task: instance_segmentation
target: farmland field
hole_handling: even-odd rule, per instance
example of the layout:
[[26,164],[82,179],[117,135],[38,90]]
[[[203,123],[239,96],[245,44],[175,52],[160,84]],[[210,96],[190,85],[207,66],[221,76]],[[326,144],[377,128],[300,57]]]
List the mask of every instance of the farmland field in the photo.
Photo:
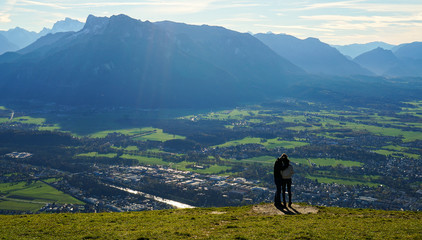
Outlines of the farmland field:
[[[122,159],[132,159],[143,165],[163,165],[194,172],[210,174],[231,174],[231,169],[244,169],[240,165],[256,164],[265,168],[269,173],[276,157],[283,152],[288,153],[292,161],[306,168],[363,167],[367,167],[365,161],[353,161],[358,157],[345,155],[337,156],[337,152],[326,152],[335,147],[339,147],[343,150],[348,148],[350,144],[371,154],[375,154],[390,158],[406,158],[412,160],[421,159],[420,150],[416,143],[422,140],[422,101],[407,102],[404,107],[391,111],[383,111],[374,109],[350,107],[340,110],[322,106],[318,108],[316,104],[306,103],[304,109],[279,109],[274,107],[254,106],[212,111],[165,111],[120,109],[116,110],[80,110],[74,109],[57,113],[50,112],[45,114],[40,113],[16,116],[11,124],[35,125],[40,130],[71,132],[73,136],[89,138],[93,141],[101,141],[112,133],[127,139],[129,145],[111,145],[110,149],[104,152],[91,149],[75,153],[75,157],[102,158],[114,158],[118,156]],[[308,177],[329,183],[360,184],[361,182],[351,179],[341,179],[330,176],[316,176]],[[180,150],[165,147],[168,140],[180,140],[181,145],[194,142],[196,149]],[[195,158],[188,156],[193,152],[199,153],[202,149],[205,156],[209,151],[211,155]],[[156,142],[148,149],[143,149],[142,144],[149,141]],[[8,121],[4,116],[0,121]],[[370,180],[365,180],[364,183],[370,184]],[[213,139],[209,143],[207,139]]]
[[12,210],[27,211],[35,211],[39,209],[47,203],[53,203],[66,204],[64,203],[73,204],[84,204],[84,203],[68,195],[61,192],[41,181],[37,181],[30,183],[25,182],[7,183],[0,183],[0,209]]

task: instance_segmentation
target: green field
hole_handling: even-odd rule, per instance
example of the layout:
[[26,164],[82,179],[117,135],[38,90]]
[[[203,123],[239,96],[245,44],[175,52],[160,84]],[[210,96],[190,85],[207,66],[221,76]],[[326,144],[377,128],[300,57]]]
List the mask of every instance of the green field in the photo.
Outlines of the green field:
[[9,121],[9,118],[0,118],[0,124],[5,123]]
[[[335,166],[342,165],[348,167],[357,166],[361,166],[364,164],[363,163],[352,161],[339,160],[330,158],[311,158],[307,159],[301,158],[291,158],[290,160],[292,163],[308,165],[308,166],[312,166],[312,164],[315,164],[321,166]],[[236,162],[253,163],[270,164],[274,164],[276,157],[272,156],[262,156],[258,157],[255,157],[246,159],[236,160],[232,160],[230,161]]]
[[397,151],[392,151],[384,149],[379,149],[381,150],[377,150],[373,151],[375,152],[382,155],[389,156],[398,157],[402,157],[404,156],[409,158],[418,159],[422,156],[418,154],[416,154],[403,152]]
[[276,157],[270,156],[262,156],[258,157],[255,157],[246,159],[236,160],[231,160],[232,162],[236,162],[253,163],[270,164],[274,164]]
[[331,177],[315,176],[311,176],[309,175],[305,177],[312,180],[316,180],[320,183],[326,183],[330,184],[333,183],[347,185],[366,185],[371,187],[375,187],[379,186],[379,184],[369,181],[361,181],[349,179],[339,178]]
[[341,160],[330,158],[312,158],[306,159],[300,158],[296,158],[291,160],[293,162],[309,165],[311,162],[311,166],[313,164],[321,166],[333,166],[342,165],[348,167],[359,166],[363,166],[363,163],[352,161]]
[[178,170],[186,171],[190,171],[202,174],[218,174],[227,170],[231,169],[232,168],[228,166],[224,166],[213,164],[215,165],[206,166],[206,167],[199,164],[198,163],[198,167],[191,168],[187,166],[190,165],[195,165],[197,164],[193,162],[181,161],[183,162],[171,164],[170,166],[177,169]]
[[44,118],[38,118],[27,116],[20,116],[22,117],[17,117],[13,118],[12,122],[19,122],[28,124],[43,125],[45,123],[46,119]]
[[168,162],[164,162],[163,160],[159,158],[147,157],[138,155],[124,154],[121,157],[121,158],[126,159],[133,159],[139,161],[139,163],[143,164],[152,165],[166,165],[170,164]]
[[[323,132],[327,129],[351,129],[355,131],[367,131],[377,135],[392,136],[402,136],[405,142],[408,142],[416,140],[422,140],[422,124],[418,121],[410,123],[408,122],[400,122],[399,118],[385,116],[381,116],[377,113],[371,114],[364,114],[357,109],[356,112],[334,111],[330,111],[308,112],[307,117],[300,112],[293,111],[288,115],[282,117],[283,121],[298,124],[298,126],[290,127],[288,129],[296,131],[316,131]],[[422,117],[422,115],[418,115],[421,111],[422,108],[419,103],[413,103],[416,108],[409,108],[403,109],[399,114],[411,114],[417,112],[416,117]],[[418,131],[408,131],[400,129],[402,127],[409,127],[411,126],[421,129]],[[330,134],[324,133],[320,136],[332,137]],[[381,124],[387,127],[375,126],[375,124]],[[365,118],[359,121],[354,120],[361,117]]]
[[186,138],[182,136],[165,133],[164,133],[162,129],[155,128],[149,127],[145,127],[143,128],[122,129],[120,130],[110,130],[97,132],[89,135],[92,138],[102,138],[107,136],[108,134],[113,133],[118,133],[129,136],[136,140],[144,141],[148,140],[155,141],[165,141],[175,139],[184,139]]
[[40,181],[29,183],[24,182],[12,183],[0,183],[0,209],[10,210],[27,211],[35,211],[39,209],[47,203],[54,203],[63,204],[67,203],[72,204],[84,204],[84,203],[50,186],[45,183]]
[[82,153],[75,156],[78,157],[98,157],[111,158],[115,158],[117,155],[117,153],[110,153],[104,154],[100,154],[97,152],[90,152],[88,153]]
[[[0,235],[5,239],[416,239],[420,239],[422,231],[422,212],[394,211],[386,211],[366,209],[352,209],[328,207],[317,207],[318,212],[309,214],[294,214],[278,215],[276,209],[270,204],[263,204],[255,206],[217,208],[205,208],[118,213],[66,214],[12,215],[0,215]],[[299,205],[294,205],[295,208],[300,209]]]
[[83,109],[70,110],[63,112],[57,113],[37,114],[30,117],[46,119],[45,120],[44,124],[57,126],[61,131],[70,132],[76,136],[90,136],[100,132],[109,131],[113,132],[125,129],[141,128],[150,126],[154,119],[173,119],[190,114],[191,114],[191,110],[187,110],[179,109],[175,110],[169,109],[165,109],[158,111],[154,110],[126,109],[118,109],[103,111],[99,110],[94,112],[92,109]]
[[[162,128],[151,127],[154,118],[170,120],[176,118],[189,120],[188,126],[193,121],[205,120],[222,121],[220,127],[225,126],[232,129],[227,131],[242,131],[242,127],[248,131],[256,125],[260,127],[273,127],[274,132],[281,132],[281,134],[274,135],[270,138],[260,138],[253,134],[248,137],[241,138],[213,146],[222,148],[248,144],[259,144],[270,150],[277,148],[282,148],[294,152],[296,148],[304,147],[310,145],[308,136],[313,137],[321,137],[338,144],[343,139],[352,139],[358,135],[377,135],[402,137],[404,143],[415,140],[422,139],[422,122],[422,102],[409,102],[407,106],[393,113],[370,109],[346,107],[344,111],[320,109],[305,111],[272,109],[272,108],[264,109],[260,106],[252,106],[248,108],[236,108],[191,114],[189,111],[149,111],[129,109],[110,110],[106,111],[74,110],[65,113],[15,117],[12,121],[37,125],[39,130],[52,130],[68,131],[77,136],[88,136],[92,138],[103,138],[112,133],[124,134],[129,140],[146,141],[158,141],[162,142],[174,139],[186,139],[186,137],[165,132]],[[204,168],[190,168],[186,166],[194,164],[186,162],[178,163],[163,162],[162,156],[169,154],[183,156],[179,153],[170,153],[155,149],[148,149],[142,152],[135,146],[129,146],[125,148],[112,147],[111,152],[115,149],[115,153],[101,154],[97,152],[82,152],[74,157],[104,157],[113,158],[117,156],[117,152],[123,152],[122,159],[135,159],[141,164],[161,165],[174,166],[180,169],[203,173],[217,174],[226,171],[238,163],[255,163],[267,165],[273,164],[276,156],[263,156],[239,160],[228,159],[225,166],[217,166],[212,163]],[[366,150],[387,156],[421,159],[420,155],[415,153],[420,149],[394,145],[390,142],[385,142],[383,147],[362,146]],[[331,158],[312,158],[308,159],[292,158],[292,162],[306,165],[333,166],[360,167],[363,163]],[[294,131],[289,137],[283,136],[283,128]],[[8,121],[8,118],[1,116],[0,121]],[[321,179],[321,181],[332,182],[332,179]],[[292,136],[298,136],[296,140],[292,140]],[[4,107],[0,110],[10,111]],[[402,120],[401,116],[407,117]],[[411,127],[416,131],[411,131]]]
[[309,145],[310,144],[302,142],[294,141],[285,141],[276,138],[272,139],[255,138],[251,137],[247,137],[245,138],[226,142],[226,143],[214,146],[212,147],[227,147],[240,145],[247,144],[260,144],[269,149],[273,149],[274,148],[279,147],[288,148],[286,149],[292,148]]
[[229,170],[232,167],[228,166],[223,166],[214,164],[206,167],[202,168],[203,166],[199,164],[202,167],[190,168],[189,169],[188,165],[195,165],[195,163],[193,162],[188,162],[184,161],[177,163],[166,162],[159,158],[149,157],[144,156],[127,154],[123,154],[120,158],[127,159],[133,159],[138,161],[139,163],[149,165],[157,165],[170,166],[178,170],[195,172],[203,174],[217,174],[223,171]]

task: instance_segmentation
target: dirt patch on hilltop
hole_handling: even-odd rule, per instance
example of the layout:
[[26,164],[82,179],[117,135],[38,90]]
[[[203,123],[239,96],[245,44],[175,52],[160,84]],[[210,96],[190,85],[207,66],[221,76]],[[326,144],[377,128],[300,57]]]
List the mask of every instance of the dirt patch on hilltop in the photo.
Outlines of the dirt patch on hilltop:
[[290,207],[284,208],[277,208],[272,204],[263,204],[259,205],[255,205],[253,206],[251,212],[266,215],[287,215],[308,214],[314,214],[318,213],[318,208],[311,206],[305,206],[294,204]]

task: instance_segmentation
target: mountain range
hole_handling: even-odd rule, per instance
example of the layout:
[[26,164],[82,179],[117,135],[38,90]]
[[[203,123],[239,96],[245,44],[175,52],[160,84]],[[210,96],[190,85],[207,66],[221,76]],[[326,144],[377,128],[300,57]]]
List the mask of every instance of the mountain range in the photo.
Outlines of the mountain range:
[[266,34],[256,34],[255,37],[259,39],[277,53],[308,72],[313,74],[336,75],[344,76],[355,75],[372,75],[371,72],[352,61],[348,59],[337,50],[327,44],[322,42],[315,38],[309,38],[302,40],[290,35],[282,34],[274,34],[268,33]]
[[381,48],[387,50],[391,50],[397,46],[382,42],[376,41],[378,42],[373,42],[362,44],[358,44],[338,45],[331,45],[334,47],[342,53],[342,54],[351,58],[355,58],[360,55],[364,53],[372,50],[377,48]]
[[64,32],[71,31],[78,31],[83,28],[84,24],[80,21],[68,18],[65,18],[64,20],[56,22],[51,29],[45,28],[41,31],[37,33],[32,31],[28,31],[24,29],[17,27],[13,29],[6,31],[0,31],[0,54],[10,51],[15,51],[23,48],[27,46],[35,41],[41,37],[46,35],[50,33]]
[[392,77],[409,77],[422,76],[422,42],[414,42],[412,43],[399,45],[391,50],[386,50],[380,47],[357,56],[354,60],[356,62],[362,66],[370,70],[378,75]]
[[167,22],[156,23],[144,22],[130,18],[124,15],[120,15],[107,18],[89,16],[82,31],[51,34],[42,37],[31,45],[12,54],[5,54],[0,57],[1,96],[9,98],[30,98],[72,104],[133,105],[145,107],[162,107],[200,105],[204,104],[209,106],[261,99],[268,93],[277,89],[295,75],[304,74],[303,70],[278,55],[260,41],[249,34],[240,33],[219,27],[197,26]]
[[[371,75],[384,72],[360,61],[361,66],[343,55],[336,49],[313,38],[302,40],[286,35],[262,34],[253,35],[229,30],[222,27],[203,25],[199,26],[165,21],[155,23],[133,19],[125,15],[120,15],[109,17],[97,17],[90,15],[81,30],[51,33],[43,36],[28,46],[17,51],[0,55],[0,100],[36,100],[66,104],[117,106],[133,106],[147,108],[170,107],[213,107],[249,103],[283,97],[297,97],[342,103],[376,101],[390,101],[385,95],[396,94],[396,101],[408,99],[420,95],[420,89],[417,81],[407,85]],[[408,53],[407,48],[418,49],[419,45],[410,44],[397,49],[394,54],[405,60],[408,55],[411,62],[419,62],[418,57]]]

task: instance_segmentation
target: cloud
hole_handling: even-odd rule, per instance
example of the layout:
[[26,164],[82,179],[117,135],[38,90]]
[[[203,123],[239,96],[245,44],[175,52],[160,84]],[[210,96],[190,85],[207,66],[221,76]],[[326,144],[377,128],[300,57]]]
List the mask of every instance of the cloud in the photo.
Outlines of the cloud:
[[6,23],[11,22],[10,15],[11,14],[4,13],[0,13],[0,23]]
[[[259,7],[268,6],[268,5],[260,3],[240,3],[242,2],[236,3],[229,3],[223,2],[223,4],[217,4],[215,5],[214,9],[232,8],[243,8],[247,7],[248,8],[255,7]],[[217,1],[215,2],[217,3]]]
[[67,8],[62,5],[60,5],[56,3],[42,2],[27,0],[22,0],[18,2],[17,5],[30,6],[40,6],[53,8],[58,9],[65,9]]
[[303,30],[319,32],[332,32],[333,30],[325,28],[320,28],[302,25],[284,25],[266,24],[254,24],[254,26],[267,28],[274,29],[283,29]]
[[319,9],[338,8],[350,8],[362,3],[364,1],[362,0],[356,0],[352,1],[346,1],[334,2],[320,3],[316,3],[308,5],[301,7],[296,8],[295,10],[310,10]]
[[302,11],[311,10],[317,10],[321,11],[325,9],[327,10],[332,9],[339,9],[360,10],[366,12],[391,12],[396,13],[400,12],[405,13],[416,13],[422,11],[422,4],[410,4],[401,2],[395,3],[369,3],[365,0],[352,0],[350,1],[331,2],[325,3],[317,3],[306,5],[299,7],[291,9],[289,10],[298,10]]
[[422,14],[417,15],[405,16],[355,16],[333,15],[326,15],[304,16],[300,16],[301,20],[302,19],[310,20],[314,22],[319,21],[324,22],[318,26],[321,28],[327,29],[346,30],[361,30],[374,29],[387,28],[401,26],[409,27],[412,26],[419,26],[422,22]]
[[246,23],[251,22],[255,22],[262,21],[262,19],[253,18],[245,17],[235,17],[231,18],[226,18],[222,19],[218,19],[214,22],[221,22],[225,23],[230,22],[242,22]]

